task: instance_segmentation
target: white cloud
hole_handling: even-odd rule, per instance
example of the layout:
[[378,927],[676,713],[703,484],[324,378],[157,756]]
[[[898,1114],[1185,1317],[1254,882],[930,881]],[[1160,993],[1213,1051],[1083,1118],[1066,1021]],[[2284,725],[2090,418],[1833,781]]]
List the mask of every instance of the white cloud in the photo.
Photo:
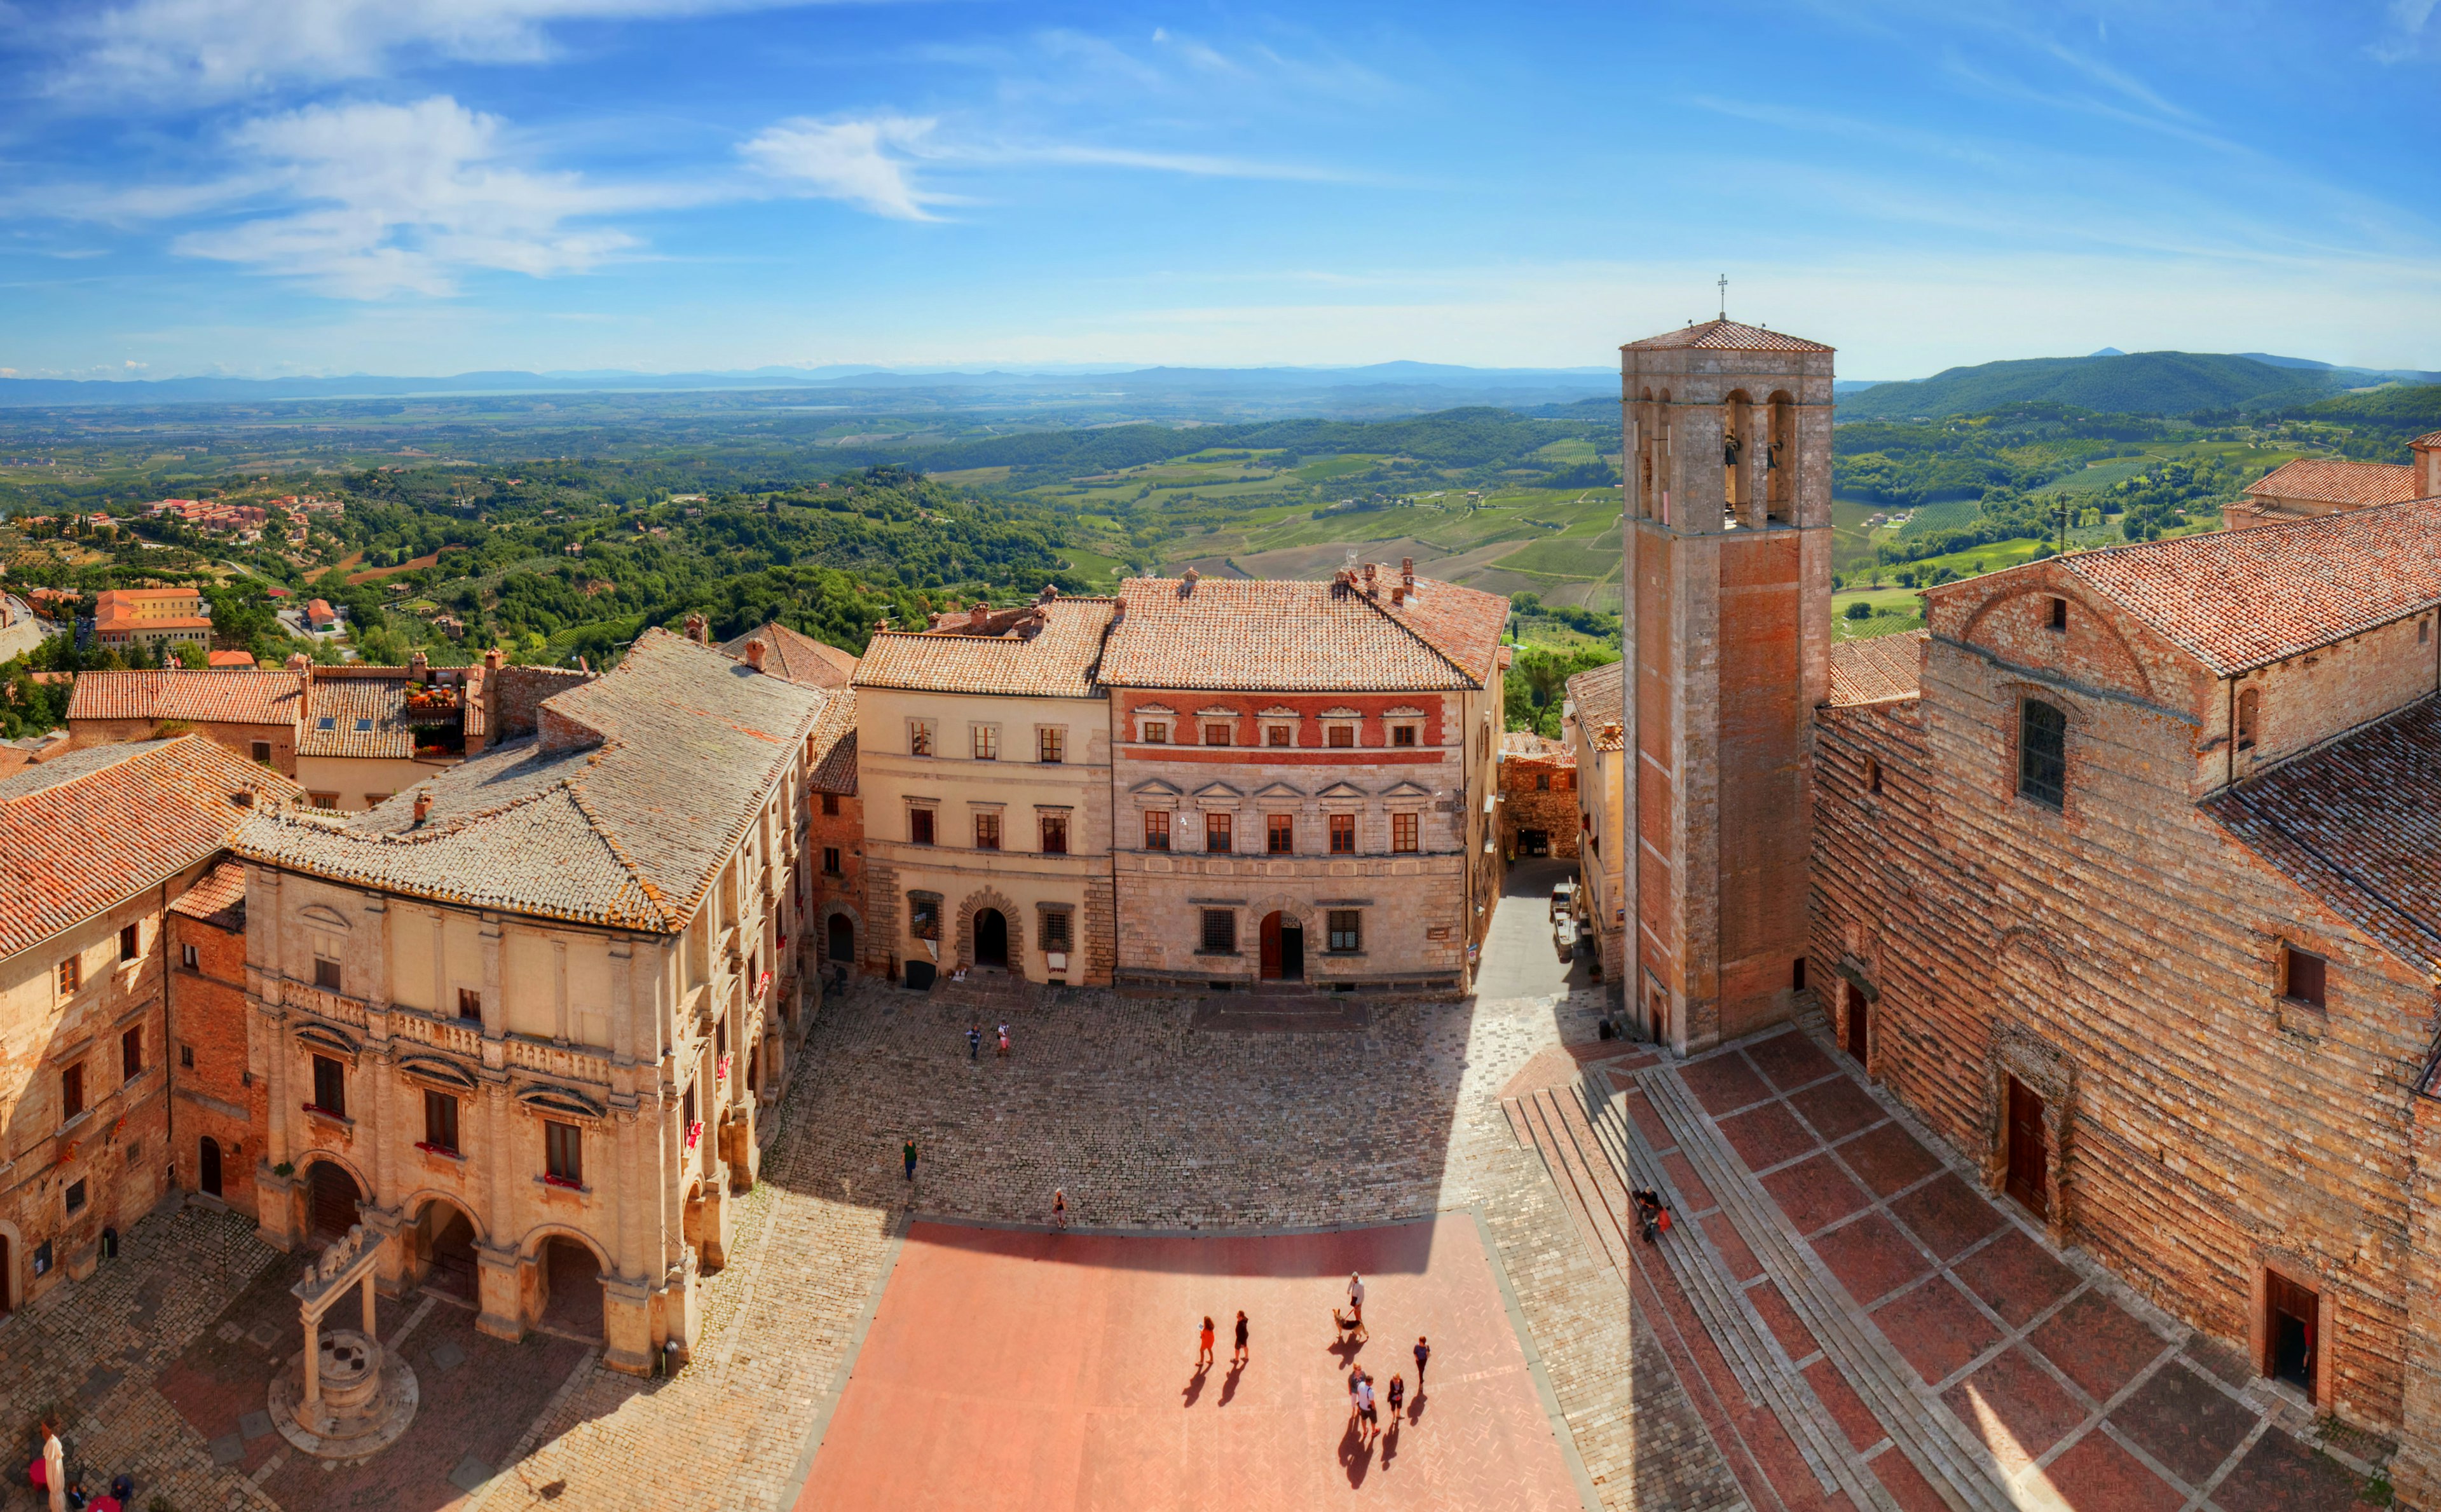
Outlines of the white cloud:
[[741,146],[741,153],[757,168],[805,193],[844,201],[884,217],[921,221],[937,220],[930,207],[958,203],[958,197],[917,182],[918,169],[1042,164],[1131,169],[1193,176],[1338,182],[1347,176],[1325,169],[1206,154],[1013,139],[949,132],[937,118],[877,116],[864,118],[794,119],[773,124]]
[[682,202],[690,192],[634,187],[597,188],[572,173],[534,171],[513,163],[500,120],[439,95],[407,106],[366,103],[315,107],[250,121],[234,132],[232,144],[251,168],[238,182],[251,189],[271,185],[280,208],[220,227],[190,231],[172,243],[182,254],[243,264],[261,272],[300,278],[343,297],[376,298],[401,294],[446,295],[468,269],[508,270],[541,277],[588,269],[633,243],[624,232],[572,224],[597,215]]
[[2371,50],[2378,61],[2386,63],[2407,62],[2417,58],[2422,54],[2425,30],[2435,8],[2436,0],[2391,0],[2388,9],[2390,25],[2388,32]]
[[228,97],[287,82],[342,81],[378,76],[402,53],[426,52],[462,61],[530,63],[553,56],[551,24],[585,20],[638,20],[787,7],[808,0],[126,0],[66,22],[56,39],[73,59],[55,81],[59,93],[121,96],[174,91],[183,104],[197,97]]
[[930,118],[883,116],[860,119],[816,120],[800,118],[773,124],[741,146],[740,153],[764,171],[819,196],[845,201],[886,217],[919,221],[935,219],[925,207],[943,202],[944,197],[925,191],[913,181],[914,151],[924,146],[937,123]]

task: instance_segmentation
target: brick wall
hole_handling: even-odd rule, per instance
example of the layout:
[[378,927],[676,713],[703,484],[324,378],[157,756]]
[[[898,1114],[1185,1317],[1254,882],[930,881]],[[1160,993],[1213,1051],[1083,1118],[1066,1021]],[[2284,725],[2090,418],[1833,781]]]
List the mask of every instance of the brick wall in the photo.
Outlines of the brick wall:
[[[835,795],[840,813],[826,816],[822,809],[823,794],[808,793],[807,865],[814,890],[810,916],[817,960],[830,963],[829,921],[836,914],[843,914],[851,920],[857,939],[856,953],[845,959],[850,967],[859,967],[867,951],[870,913],[867,902],[862,802],[855,795]],[[824,871],[825,850],[839,851],[841,868],[836,874]]]
[[1577,858],[1580,825],[1576,790],[1577,769],[1574,756],[1556,754],[1536,756],[1510,754],[1501,762],[1502,803],[1500,838],[1504,855],[1520,856],[1519,831],[1539,830],[1545,834],[1551,857]]
[[[247,1035],[250,1012],[245,999],[245,941],[242,911],[224,923],[170,913],[170,1030],[167,1050],[177,1141],[170,1155],[179,1186],[187,1192],[202,1192],[202,1140],[213,1139],[221,1156],[221,1199],[237,1212],[257,1215],[254,1167],[263,1149],[267,1117],[267,1083],[250,1074]],[[196,965],[183,965],[185,946],[194,947]]]
[[[2259,1341],[2260,1287],[2268,1266],[2308,1280],[2328,1303],[2328,1386],[2342,1417],[2395,1431],[2402,1415],[2412,1161],[2405,1088],[2421,1067],[2435,1009],[2431,987],[2233,844],[2196,806],[2215,733],[2210,682],[2126,623],[2081,623],[2075,607],[2067,636],[2037,628],[2038,603],[1941,603],[1920,700],[1818,712],[1811,953],[1874,990],[1871,1070],[2001,1187],[2004,1087],[2013,1075],[2045,1098],[2052,1233],[2088,1251],[2167,1309],[2212,1334],[2251,1346]],[[2055,811],[2016,795],[2018,704],[2038,694],[2069,712],[2067,804]],[[2330,960],[2328,1014],[2302,1013],[2279,999],[2278,958],[2285,941]],[[1835,1033],[1844,1029],[1850,995],[1832,994]]]

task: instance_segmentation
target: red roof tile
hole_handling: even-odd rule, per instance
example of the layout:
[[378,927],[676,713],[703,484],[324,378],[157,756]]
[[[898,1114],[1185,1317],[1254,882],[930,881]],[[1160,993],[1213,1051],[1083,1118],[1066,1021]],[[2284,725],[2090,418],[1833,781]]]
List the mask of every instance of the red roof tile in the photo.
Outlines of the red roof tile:
[[1202,578],[1190,585],[1183,579],[1132,579],[1122,585],[1125,616],[1112,626],[1101,677],[1110,686],[1278,692],[1451,690],[1489,687],[1495,672],[1509,601],[1500,596],[1420,577],[1402,603],[1392,602],[1399,572],[1385,568],[1370,588],[1327,583]]
[[2206,802],[2204,808],[2250,851],[2420,972],[2441,970],[2441,698],[2428,697],[2413,707]]
[[1846,706],[1919,696],[1924,647],[1929,639],[1927,630],[1834,643],[1829,650],[1829,693],[1825,706]]
[[1620,664],[1613,663],[1573,675],[1565,683],[1567,698],[1580,728],[1592,749],[1608,751],[1623,749],[1623,673]]
[[243,926],[243,907],[245,896],[245,875],[243,864],[233,861],[221,862],[169,906],[171,911],[233,929]]
[[169,740],[124,744],[71,751],[0,780],[0,957],[13,956],[219,853],[252,812],[233,800],[240,791],[286,801],[302,795],[291,781],[196,735]]
[[[2441,497],[2074,554],[2054,562],[2223,675],[2271,663],[2441,603]],[[1988,580],[1971,580],[1986,585],[1968,591],[1962,584],[1926,590],[1931,593],[1989,592]],[[2043,572],[2045,564],[2028,564],[2009,572]]]
[[872,638],[852,679],[856,687],[1041,697],[1093,697],[1101,692],[1095,671],[1105,657],[1104,632],[1111,626],[1115,604],[1110,598],[1052,598],[1036,606],[1042,612],[1036,633],[971,634],[955,631],[883,632]]
[[207,661],[209,669],[254,669],[257,665],[255,657],[249,652],[235,650],[217,650],[208,653]]
[[299,677],[292,671],[228,672],[172,670],[168,671],[91,671],[78,675],[66,715],[70,721],[128,719],[294,726]]
[[833,693],[812,733],[809,786],[816,792],[854,797],[858,789],[857,696],[851,689]]
[[2242,491],[2247,495],[2276,498],[2298,499],[2353,507],[2403,502],[2418,496],[2414,472],[2411,466],[2307,458],[2290,460]]
[[1716,319],[1625,344],[1621,351],[1650,351],[1685,349],[1822,352],[1833,352],[1834,347],[1726,319]]
[[2409,442],[2411,449],[2419,448],[2441,447],[2441,429],[2415,438]]
[[721,651],[744,660],[748,642],[759,639],[766,644],[766,658],[762,670],[805,686],[844,689],[849,686],[859,660],[855,655],[802,634],[775,621],[746,633],[720,646]]

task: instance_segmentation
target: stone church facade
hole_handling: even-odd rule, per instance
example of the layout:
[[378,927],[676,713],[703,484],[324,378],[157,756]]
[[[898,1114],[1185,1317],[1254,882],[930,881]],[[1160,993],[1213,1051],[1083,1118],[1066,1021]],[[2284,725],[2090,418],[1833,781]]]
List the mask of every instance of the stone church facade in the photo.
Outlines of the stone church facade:
[[2060,557],[1928,590],[1926,632],[1832,647],[1827,602],[1830,351],[1759,329],[1713,321],[1624,348],[1629,675],[1570,695],[1637,757],[1586,810],[1588,825],[1613,802],[1634,817],[1636,865],[1600,868],[1633,944],[1624,1015],[1683,1053],[1820,1008],[1832,1037],[2059,1244],[2082,1248],[2176,1316],[2236,1346],[2301,1405],[2402,1442],[2393,1477],[2406,1505],[2441,1506],[2441,495],[2426,449],[2378,480],[2389,494],[2220,532]]

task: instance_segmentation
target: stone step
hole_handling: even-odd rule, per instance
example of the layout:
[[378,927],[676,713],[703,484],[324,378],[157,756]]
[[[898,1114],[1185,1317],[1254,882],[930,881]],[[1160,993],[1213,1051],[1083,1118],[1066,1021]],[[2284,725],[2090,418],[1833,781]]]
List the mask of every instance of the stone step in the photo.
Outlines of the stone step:
[[[1682,1205],[1670,1233],[1645,1251],[1666,1263],[1750,1400],[1770,1406],[1828,1494],[1844,1491],[1854,1507],[1899,1512],[1898,1505],[1850,1448],[1845,1434],[1745,1295],[1697,1223],[1690,1221]],[[1668,1190],[1660,1161],[1628,1125],[1623,1110],[1606,1099],[1600,1116],[1590,1118],[1579,1095],[1552,1093],[1567,1134],[1584,1153],[1625,1235],[1635,1233],[1631,1192],[1637,1188]]]
[[1636,1079],[1687,1161],[1767,1272],[1778,1282],[1795,1310],[1902,1451],[1955,1512],[2000,1512],[2025,1505],[1987,1446],[1970,1434],[1880,1334],[1862,1322],[1847,1294],[1708,1118],[1673,1068],[1663,1066],[1638,1073]]

